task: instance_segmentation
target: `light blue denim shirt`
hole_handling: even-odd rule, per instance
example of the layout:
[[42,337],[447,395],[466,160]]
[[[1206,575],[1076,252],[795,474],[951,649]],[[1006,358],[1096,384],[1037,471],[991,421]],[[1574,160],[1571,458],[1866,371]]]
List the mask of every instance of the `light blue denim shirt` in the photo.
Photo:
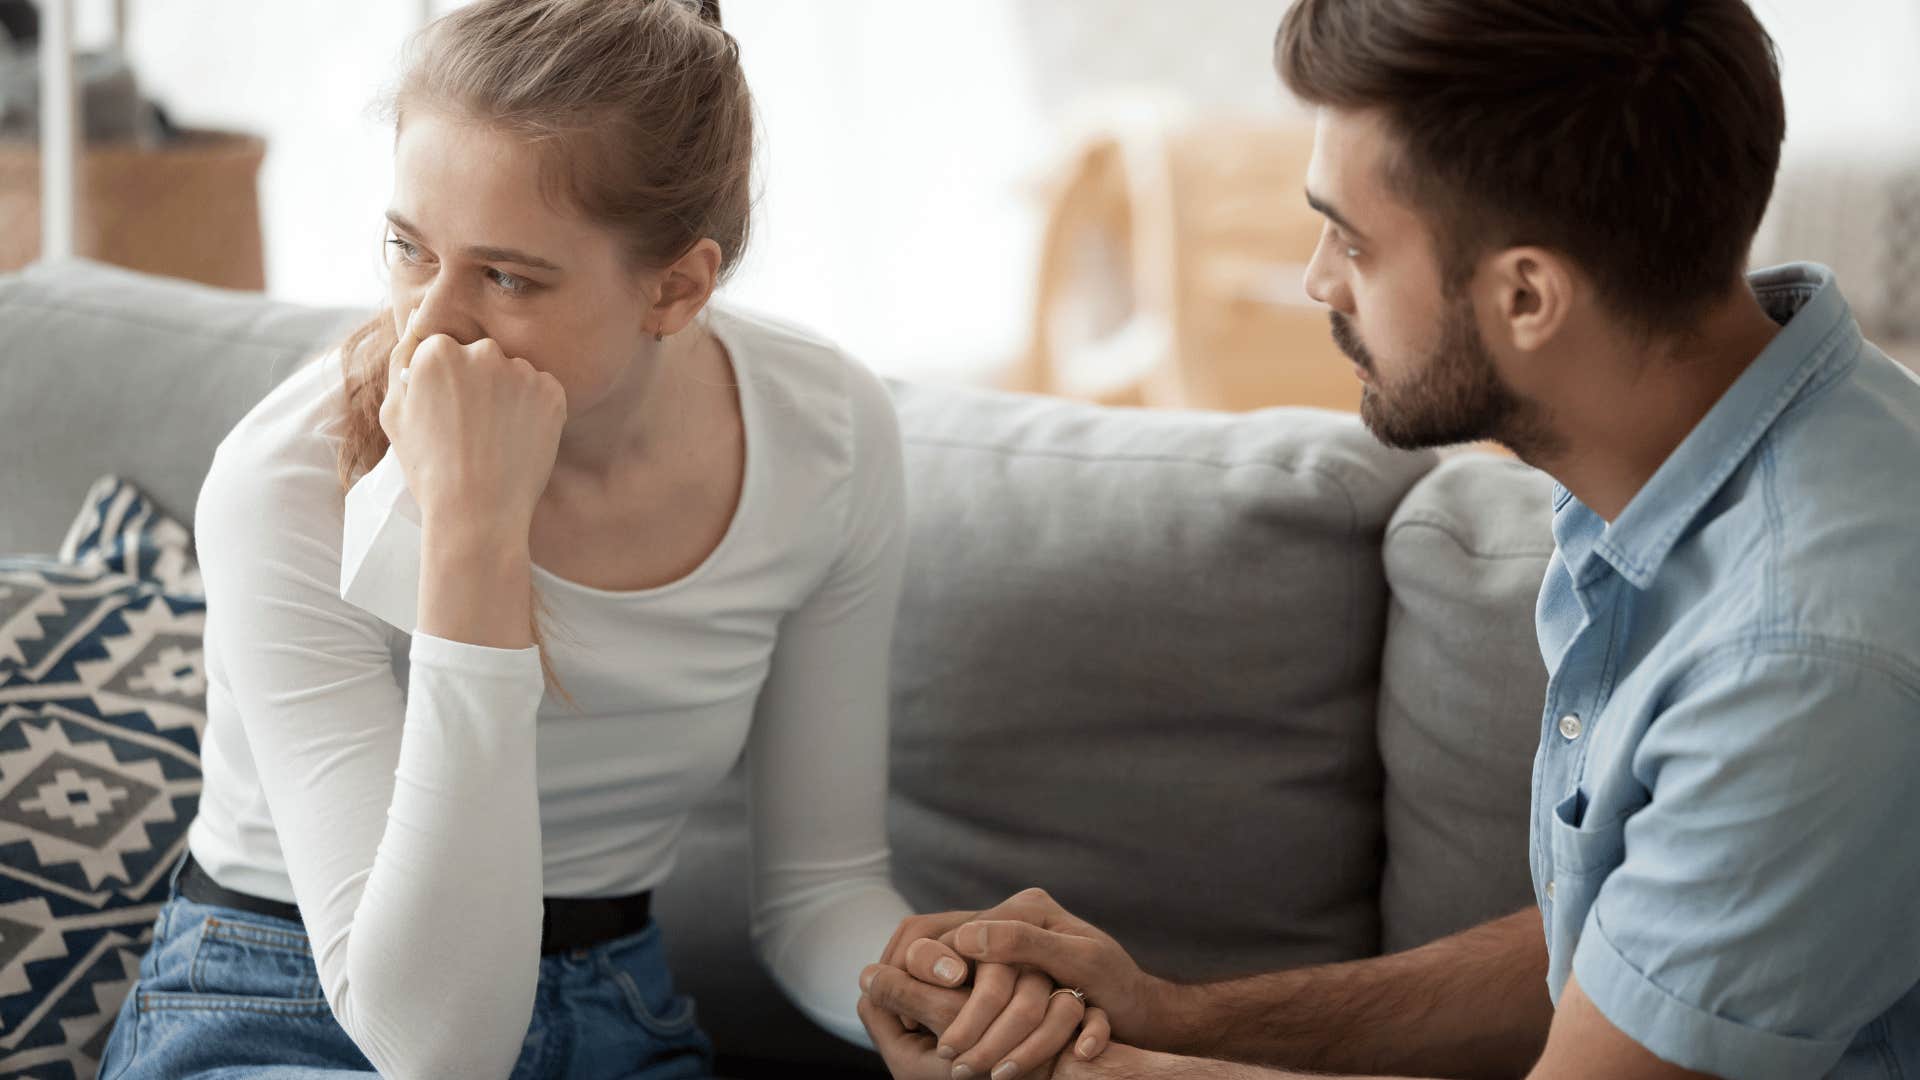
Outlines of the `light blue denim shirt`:
[[1920,380],[1864,341],[1828,269],[1798,263],[1753,274],[1754,291],[1783,329],[1610,525],[1556,485],[1553,555],[1537,605],[1537,633],[1550,678],[1534,772],[1530,862],[1551,956],[1548,988],[1557,1004],[1570,975],[1613,1023],[1664,1060],[1736,1078],[1920,1076],[1920,603]]

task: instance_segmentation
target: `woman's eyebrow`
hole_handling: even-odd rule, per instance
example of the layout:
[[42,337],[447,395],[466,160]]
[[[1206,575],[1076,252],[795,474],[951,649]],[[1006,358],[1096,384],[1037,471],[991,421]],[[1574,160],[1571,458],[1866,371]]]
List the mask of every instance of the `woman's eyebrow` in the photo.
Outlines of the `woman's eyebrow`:
[[[509,262],[536,268],[559,271],[561,267],[543,258],[511,248],[487,245],[471,245],[463,249],[463,254],[480,261]],[[401,214],[389,209],[385,215],[388,220],[400,228],[416,235],[422,235],[421,230]]]

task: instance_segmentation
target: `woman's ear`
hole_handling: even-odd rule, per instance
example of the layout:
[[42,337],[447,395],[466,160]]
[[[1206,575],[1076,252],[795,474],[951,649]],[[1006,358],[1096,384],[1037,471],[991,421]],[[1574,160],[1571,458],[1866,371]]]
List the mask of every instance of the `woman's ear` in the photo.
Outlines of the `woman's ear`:
[[717,286],[723,258],[719,245],[711,239],[702,239],[658,276],[658,292],[645,321],[647,332],[660,335],[673,335],[686,328],[710,300]]

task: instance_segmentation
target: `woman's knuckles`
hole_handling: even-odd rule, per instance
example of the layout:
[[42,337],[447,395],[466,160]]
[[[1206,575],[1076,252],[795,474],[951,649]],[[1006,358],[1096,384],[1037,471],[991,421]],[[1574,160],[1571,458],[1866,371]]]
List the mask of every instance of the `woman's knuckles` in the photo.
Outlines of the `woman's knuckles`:
[[1044,1022],[1046,1011],[1045,1006],[1036,1004],[1030,1000],[1017,1000],[1004,1011],[1007,1018],[1016,1026],[1029,1031],[1037,1029]]

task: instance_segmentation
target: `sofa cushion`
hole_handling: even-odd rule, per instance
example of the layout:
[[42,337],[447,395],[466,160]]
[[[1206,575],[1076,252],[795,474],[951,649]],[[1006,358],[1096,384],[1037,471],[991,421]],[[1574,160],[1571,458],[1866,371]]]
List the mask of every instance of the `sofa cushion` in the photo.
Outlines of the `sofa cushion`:
[[100,474],[116,473],[143,487],[164,508],[189,527],[197,492],[217,443],[244,413],[303,360],[334,344],[363,312],[316,309],[266,301],[264,297],[136,273],[83,259],[35,264],[20,273],[0,276],[0,456],[0,551],[51,551],[72,513],[72,499]]
[[1385,765],[1386,866],[1380,901],[1385,952],[1409,948],[1532,904],[1527,831],[1531,767],[1538,738],[1547,677],[1534,634],[1533,609],[1553,543],[1550,528],[1550,478],[1518,462],[1481,453],[1453,457],[1415,486],[1394,515],[1386,536],[1385,568],[1391,592],[1378,711],[1380,751]]
[[1380,784],[1373,718],[1387,598],[1379,545],[1394,506],[1436,458],[1384,450],[1353,416],[1295,408],[1240,415],[1110,410],[1057,400],[940,388],[902,388],[897,398],[907,446],[911,529],[908,581],[894,655],[892,832],[897,883],[920,910],[978,907],[1036,885],[1117,937],[1153,970],[1182,978],[1221,975],[1371,955],[1379,946]]
[[184,527],[157,512],[135,488],[109,476],[92,489],[59,557],[0,556],[0,860],[7,872],[0,876],[0,1075],[91,1078],[117,1011],[135,977],[197,806],[206,683],[201,644],[204,603]]

